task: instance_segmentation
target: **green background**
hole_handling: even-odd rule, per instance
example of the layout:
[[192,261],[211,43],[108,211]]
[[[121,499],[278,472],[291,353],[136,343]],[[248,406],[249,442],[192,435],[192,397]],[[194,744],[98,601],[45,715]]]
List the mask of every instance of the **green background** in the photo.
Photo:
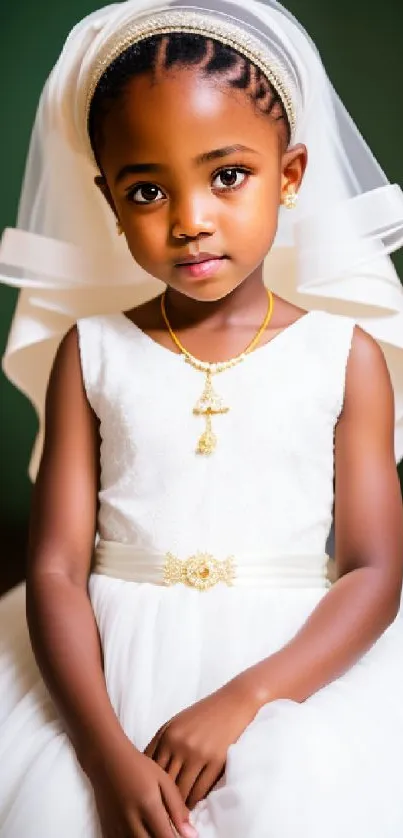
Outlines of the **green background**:
[[[403,55],[401,35],[403,28],[403,3],[399,0],[385,0],[370,7],[368,0],[288,0],[288,7],[304,24],[318,45],[332,81],[392,182],[403,182],[401,85],[403,80]],[[38,98],[45,79],[57,57],[67,33],[76,21],[99,6],[98,0],[60,0],[56,3],[40,0],[19,0],[13,3],[4,3],[0,12],[1,49],[0,54],[0,76],[2,80],[1,115],[1,180],[0,229],[14,224],[28,141]],[[0,373],[0,533],[25,532],[30,490],[27,466],[36,428],[34,412],[25,398]],[[4,350],[17,292],[0,285],[0,352]],[[399,273],[403,277],[403,261],[399,256],[397,262]]]

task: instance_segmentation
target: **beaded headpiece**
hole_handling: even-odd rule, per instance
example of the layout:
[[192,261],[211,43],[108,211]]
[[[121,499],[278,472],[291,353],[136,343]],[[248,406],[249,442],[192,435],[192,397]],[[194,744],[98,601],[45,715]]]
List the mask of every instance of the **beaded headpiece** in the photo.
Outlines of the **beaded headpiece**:
[[212,39],[232,48],[251,62],[261,71],[276,90],[283,104],[290,127],[291,137],[295,134],[297,118],[296,108],[297,94],[295,82],[285,64],[263,41],[259,34],[259,30],[224,13],[188,6],[172,6],[167,8],[129,19],[118,32],[113,32],[103,45],[96,58],[86,93],[85,111],[87,123],[92,99],[99,81],[110,65],[129,47],[154,36],[181,33],[200,35]]

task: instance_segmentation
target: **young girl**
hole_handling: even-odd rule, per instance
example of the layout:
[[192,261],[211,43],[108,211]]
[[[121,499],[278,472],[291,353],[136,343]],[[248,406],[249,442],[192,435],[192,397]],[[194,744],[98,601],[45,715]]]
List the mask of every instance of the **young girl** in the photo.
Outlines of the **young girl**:
[[[20,213],[20,231],[7,231],[1,256],[22,290],[5,363],[8,373],[41,410],[51,361],[59,343],[47,391],[45,443],[34,493],[27,586],[28,627],[39,670],[35,667],[24,619],[24,589],[12,593],[1,603],[0,838],[145,838],[193,838],[401,838],[403,827],[403,626],[398,614],[402,579],[403,515],[395,462],[403,453],[402,358],[403,293],[387,254],[402,243],[403,201],[400,189],[389,185],[328,81],[316,51],[302,27],[276,2],[203,0],[203,4],[130,0],[89,15],[70,35],[42,96],[34,131]],[[330,583],[326,547],[334,505],[336,553]],[[151,276],[165,285],[157,295]]]

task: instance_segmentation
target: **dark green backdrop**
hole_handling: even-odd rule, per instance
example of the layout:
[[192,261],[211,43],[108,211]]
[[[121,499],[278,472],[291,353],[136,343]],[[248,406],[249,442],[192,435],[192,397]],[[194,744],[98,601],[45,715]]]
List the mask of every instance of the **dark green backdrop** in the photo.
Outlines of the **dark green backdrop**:
[[[403,13],[403,0],[387,0],[375,4],[368,0],[288,0],[288,8],[297,15],[310,32],[319,47],[332,80],[391,180],[402,183],[403,179],[402,132],[403,125],[402,112],[403,51],[402,47]],[[0,15],[1,47],[0,54],[0,76],[2,80],[1,115],[1,179],[0,228],[14,224],[27,144],[39,94],[46,77],[59,52],[67,32],[78,19],[98,7],[102,0],[58,0],[57,4],[44,0],[19,0],[2,4]],[[0,375],[0,530],[24,531],[30,491],[26,470],[36,426],[34,413],[27,401]],[[16,297],[16,292],[0,286],[0,353],[4,347]],[[399,272],[403,277],[403,260],[399,257],[397,261]]]

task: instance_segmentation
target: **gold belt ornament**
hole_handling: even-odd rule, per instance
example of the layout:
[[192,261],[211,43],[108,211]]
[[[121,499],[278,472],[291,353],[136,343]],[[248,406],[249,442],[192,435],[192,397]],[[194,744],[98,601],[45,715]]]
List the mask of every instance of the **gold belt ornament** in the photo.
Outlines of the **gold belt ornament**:
[[231,586],[236,576],[233,556],[221,561],[215,559],[211,554],[200,552],[183,561],[179,559],[170,553],[166,554],[164,566],[164,583],[169,586],[175,584],[181,583],[194,588],[200,591],[206,591],[221,582]]

